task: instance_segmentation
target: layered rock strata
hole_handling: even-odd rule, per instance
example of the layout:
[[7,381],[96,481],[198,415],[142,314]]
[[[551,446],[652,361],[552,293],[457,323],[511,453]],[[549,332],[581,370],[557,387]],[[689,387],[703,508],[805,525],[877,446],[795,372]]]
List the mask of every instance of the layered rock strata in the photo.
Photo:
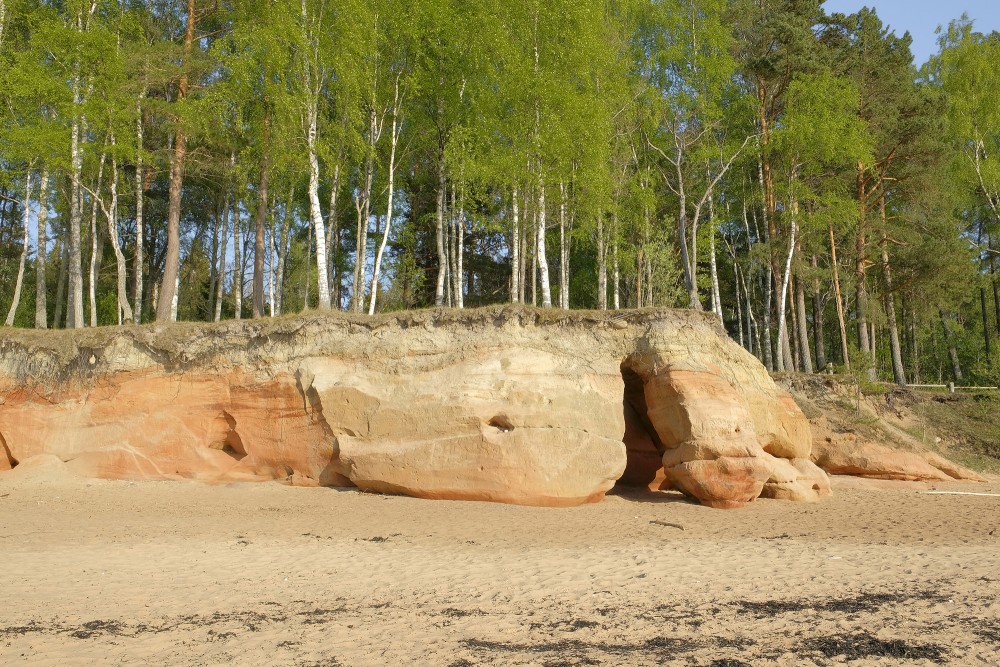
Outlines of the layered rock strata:
[[615,315],[497,307],[473,311],[423,311],[366,318],[334,314],[215,325],[182,324],[51,332],[9,331],[0,334],[0,471],[39,456],[55,456],[80,475],[115,479],[286,480],[296,484],[343,486],[429,498],[483,500],[535,505],[566,506],[599,500],[618,481],[655,488],[674,487],[714,507],[737,507],[761,496],[811,501],[830,492],[826,475],[812,463],[809,424],[790,397],[775,386],[759,361],[726,337],[711,315],[682,311],[640,311]]

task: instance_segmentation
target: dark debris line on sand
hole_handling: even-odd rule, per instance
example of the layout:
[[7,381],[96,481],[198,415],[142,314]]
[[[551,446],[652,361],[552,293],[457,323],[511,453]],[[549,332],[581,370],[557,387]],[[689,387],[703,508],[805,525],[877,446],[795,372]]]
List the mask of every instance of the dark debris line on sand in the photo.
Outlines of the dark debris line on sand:
[[818,652],[828,658],[845,655],[850,660],[871,657],[885,657],[915,660],[926,659],[936,663],[944,663],[947,653],[943,647],[933,644],[910,644],[901,640],[882,640],[866,632],[852,634],[834,635],[809,639],[802,643],[802,648],[807,651]]

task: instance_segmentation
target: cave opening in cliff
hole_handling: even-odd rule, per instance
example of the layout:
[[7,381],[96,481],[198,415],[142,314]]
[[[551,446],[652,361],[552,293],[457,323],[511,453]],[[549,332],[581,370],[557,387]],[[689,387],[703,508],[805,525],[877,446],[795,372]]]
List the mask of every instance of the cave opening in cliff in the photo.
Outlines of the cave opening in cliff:
[[627,360],[621,363],[621,373],[624,384],[623,407],[625,426],[623,441],[626,447],[627,462],[625,471],[618,482],[620,486],[646,488],[658,491],[663,485],[662,458],[665,448],[658,434],[649,419],[645,393],[645,382],[642,376],[632,369]]

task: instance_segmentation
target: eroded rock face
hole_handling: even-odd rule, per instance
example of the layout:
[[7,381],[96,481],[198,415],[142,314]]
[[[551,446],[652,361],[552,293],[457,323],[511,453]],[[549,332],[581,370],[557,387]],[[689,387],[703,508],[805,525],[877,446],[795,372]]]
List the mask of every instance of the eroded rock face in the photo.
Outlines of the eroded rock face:
[[853,434],[838,434],[828,433],[818,438],[811,459],[820,467],[831,474],[856,476],[873,479],[907,481],[985,481],[982,477],[972,471],[957,465],[930,451],[912,452],[893,449],[875,443],[863,441]]
[[40,456],[55,456],[81,475],[121,479],[284,480],[299,484],[344,485],[429,498],[484,500],[560,507],[598,500],[624,475],[627,482],[656,489],[673,486],[713,507],[737,507],[762,495],[810,501],[829,491],[824,474],[808,462],[811,447],[808,422],[753,357],[723,335],[709,315],[684,312],[639,312],[613,318],[593,313],[552,313],[505,307],[463,312],[425,311],[368,319],[336,315],[203,326],[184,325],[50,332],[4,332],[0,345],[0,470]]

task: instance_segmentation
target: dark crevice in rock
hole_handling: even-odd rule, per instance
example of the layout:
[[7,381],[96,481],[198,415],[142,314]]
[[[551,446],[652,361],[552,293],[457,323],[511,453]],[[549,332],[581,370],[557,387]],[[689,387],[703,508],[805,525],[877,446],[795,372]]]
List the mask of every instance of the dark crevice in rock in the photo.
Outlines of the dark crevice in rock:
[[222,450],[236,461],[242,461],[248,454],[242,439],[236,429],[237,423],[236,419],[228,412],[223,409],[222,414],[228,424],[229,428]]
[[12,454],[2,433],[0,433],[0,454],[6,458],[9,468],[13,469],[20,463]]
[[630,368],[628,360],[621,364],[621,372],[624,385],[623,408],[626,427],[623,438],[626,448],[627,463],[625,471],[619,481],[622,486],[647,487],[656,479],[658,472],[662,467],[662,458],[665,448],[648,417],[645,395],[645,381],[639,374]]
[[488,422],[488,425],[502,432],[510,432],[514,430],[514,426],[506,415],[501,414],[494,417]]

